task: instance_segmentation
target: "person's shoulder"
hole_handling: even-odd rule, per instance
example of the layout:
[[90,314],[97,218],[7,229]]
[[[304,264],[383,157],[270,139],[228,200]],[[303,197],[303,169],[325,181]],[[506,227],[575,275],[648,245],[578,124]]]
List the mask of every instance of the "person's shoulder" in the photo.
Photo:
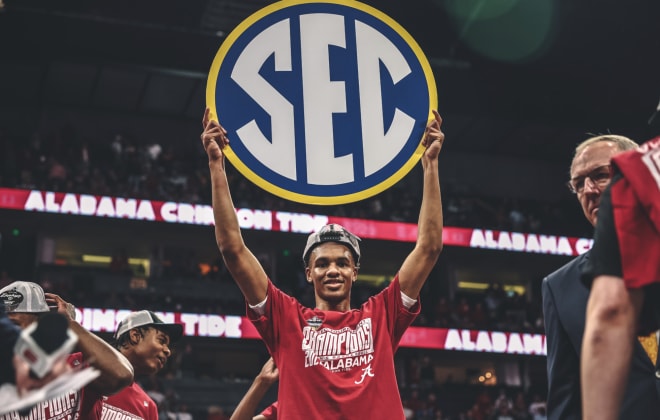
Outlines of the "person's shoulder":
[[368,297],[368,299],[362,303],[360,307],[352,310],[353,312],[357,311],[361,312],[367,310],[378,302],[380,304],[388,299],[389,296],[400,296],[401,293],[399,281],[397,273],[390,283],[383,287],[382,289]]
[[274,283],[269,279],[268,284],[268,296],[279,296],[279,299],[283,300],[291,304],[297,305],[301,307],[306,308],[298,299],[281,289]]
[[584,262],[588,257],[588,252],[583,254],[582,254],[567,263],[545,277],[543,280],[544,285],[550,286],[563,281],[568,277],[573,275],[575,272],[579,273],[580,268]]

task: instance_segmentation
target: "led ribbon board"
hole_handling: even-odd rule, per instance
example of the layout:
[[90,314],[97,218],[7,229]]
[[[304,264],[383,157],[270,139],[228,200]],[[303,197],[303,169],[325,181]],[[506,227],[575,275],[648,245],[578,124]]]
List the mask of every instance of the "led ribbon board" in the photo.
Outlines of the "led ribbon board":
[[399,24],[381,12],[360,2],[343,0],[326,1],[284,0],[263,8],[242,22],[223,42],[212,63],[207,86],[207,105],[225,128],[231,143],[225,150],[227,158],[247,178],[262,188],[285,199],[309,204],[328,205],[347,203],[365,199],[389,188],[406,175],[421,157],[424,149],[421,142],[431,109],[437,108],[437,91],[430,65],[416,42]]

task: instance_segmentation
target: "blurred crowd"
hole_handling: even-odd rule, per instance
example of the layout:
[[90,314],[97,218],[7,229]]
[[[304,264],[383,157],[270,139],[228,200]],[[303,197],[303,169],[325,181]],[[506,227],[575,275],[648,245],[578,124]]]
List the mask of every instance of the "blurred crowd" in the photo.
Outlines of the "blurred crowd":
[[[107,141],[90,141],[78,134],[74,127],[67,125],[56,131],[45,134],[35,133],[28,138],[9,135],[0,131],[0,187],[58,191],[192,203],[210,203],[210,183],[206,158],[200,145],[196,141],[173,143],[156,143],[120,133]],[[585,226],[576,204],[567,193],[566,200],[558,202],[541,202],[533,200],[476,196],[464,185],[448,182],[442,185],[446,226],[452,226],[579,236],[591,234],[589,226]],[[347,205],[318,208],[281,199],[259,188],[230,168],[228,176],[232,191],[236,191],[234,198],[236,207],[279,210],[394,221],[415,222],[421,196],[420,183],[414,179],[422,175],[418,167],[412,173],[384,192],[374,197]]]
[[512,291],[506,291],[497,283],[493,283],[482,293],[466,293],[456,294],[453,300],[446,296],[440,296],[430,310],[426,311],[417,318],[414,325],[419,325],[446,328],[470,329],[496,331],[510,331],[544,333],[544,327],[540,302],[536,299],[528,300],[525,296]]
[[[127,286],[98,290],[92,286],[94,273],[116,275],[118,279],[127,279],[131,274],[113,272],[111,268],[86,271],[83,281],[77,280],[76,269],[71,267],[66,279],[54,281],[43,267],[37,274],[37,279],[45,289],[69,298],[73,301],[84,302],[87,307],[140,310],[139,309],[207,314],[244,315],[245,310],[243,297],[219,260],[218,265],[203,276],[197,269],[194,275],[181,275],[148,279],[144,287],[131,288],[128,282],[115,281]],[[544,329],[540,297],[522,295],[510,290],[506,291],[499,283],[493,282],[486,290],[471,292],[442,293],[433,300],[426,300],[422,310],[413,325],[429,327],[543,333]],[[273,279],[278,286],[304,304],[314,305],[313,289],[306,282],[283,282]],[[371,296],[379,292],[386,284],[376,286],[363,282],[359,282],[354,285],[351,297],[353,307],[359,306]],[[0,267],[0,288],[14,280]],[[297,279],[297,274],[280,276],[285,279]],[[59,266],[58,270],[69,270]]]
[[408,420],[546,420],[546,403],[539,393],[527,393],[520,389],[513,387],[491,387],[465,386],[447,383],[425,391],[414,389],[406,393],[403,399],[404,411]]

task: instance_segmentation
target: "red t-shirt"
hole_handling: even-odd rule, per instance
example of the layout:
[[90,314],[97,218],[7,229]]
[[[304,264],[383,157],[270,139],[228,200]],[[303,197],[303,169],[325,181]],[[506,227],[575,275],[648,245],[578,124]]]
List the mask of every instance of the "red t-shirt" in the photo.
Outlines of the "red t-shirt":
[[278,395],[278,417],[288,419],[333,418],[364,418],[405,419],[395,374],[394,355],[402,335],[418,314],[421,306],[417,303],[409,311],[403,304],[397,275],[389,286],[363,304],[361,308],[343,312],[317,310],[304,307],[295,299],[282,292],[269,281],[264,316],[259,316],[248,307],[248,315],[264,340],[280,372]]
[[278,412],[278,403],[276,400],[274,403],[264,409],[260,414],[269,420],[277,420]]
[[660,282],[660,137],[644,143],[639,149],[622,153],[613,157],[613,161],[624,177],[621,181],[612,185],[612,205],[616,230],[620,249],[623,278],[628,288],[639,288],[654,283]]
[[123,389],[117,394],[103,398],[102,416],[100,420],[110,420],[114,419],[131,420],[158,420],[158,409],[156,404],[137,383],[133,382],[131,385]]
[[595,241],[585,268],[583,279],[589,286],[598,275],[610,275],[622,278],[628,289],[645,289],[645,297],[637,329],[638,335],[646,335],[660,328],[660,306],[656,305],[660,297],[660,229],[660,137],[643,144],[639,149],[622,153],[613,158],[614,174],[611,184],[604,192],[600,204],[598,219],[595,232]]
[[[8,413],[0,416],[0,420],[38,419],[49,420],[99,420],[101,417],[102,396],[87,387],[85,387],[77,391],[73,391],[59,397],[39,403],[26,415],[21,418],[17,412]],[[68,358],[68,362],[73,368],[80,366],[83,362],[82,353],[72,353]]]

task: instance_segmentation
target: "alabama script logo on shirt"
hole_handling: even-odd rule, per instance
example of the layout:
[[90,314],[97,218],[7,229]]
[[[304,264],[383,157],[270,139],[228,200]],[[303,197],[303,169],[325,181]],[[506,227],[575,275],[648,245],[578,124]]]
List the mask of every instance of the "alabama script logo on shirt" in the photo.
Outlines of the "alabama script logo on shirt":
[[347,371],[355,367],[367,365],[373,360],[374,346],[371,317],[360,321],[354,329],[347,327],[337,330],[329,328],[316,329],[309,326],[303,327],[303,334],[302,349],[305,354],[305,367],[320,365],[332,372]]
[[421,141],[432,108],[437,108],[437,91],[431,67],[417,43],[400,25],[383,13],[358,1],[340,0],[286,0],[273,3],[250,16],[228,35],[216,55],[209,73],[206,96],[207,105],[227,130],[231,142],[225,155],[243,175],[267,191],[290,200],[311,204],[342,204],[370,197],[392,186],[410,171],[423,153]]

